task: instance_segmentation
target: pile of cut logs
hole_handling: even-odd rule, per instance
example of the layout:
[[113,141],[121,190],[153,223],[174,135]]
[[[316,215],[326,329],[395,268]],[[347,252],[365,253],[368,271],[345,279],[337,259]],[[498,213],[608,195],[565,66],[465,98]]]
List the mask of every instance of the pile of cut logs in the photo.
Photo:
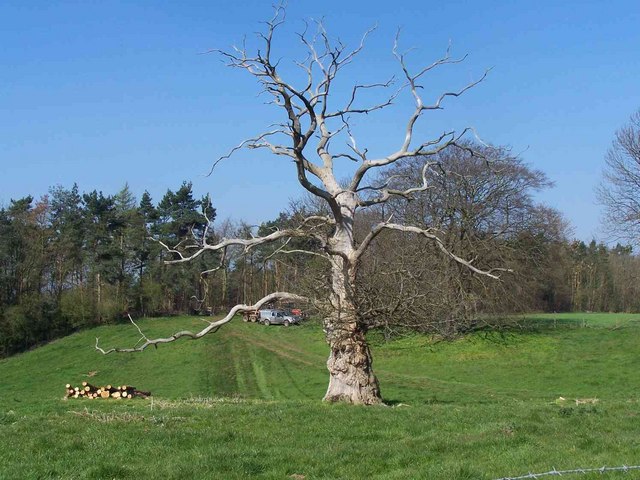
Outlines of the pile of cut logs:
[[66,398],[86,398],[90,399],[103,398],[125,399],[137,397],[146,398],[151,396],[151,392],[147,392],[138,390],[134,387],[125,385],[119,386],[115,386],[109,385],[97,387],[86,382],[82,382],[82,387],[74,387],[70,384],[66,384]]

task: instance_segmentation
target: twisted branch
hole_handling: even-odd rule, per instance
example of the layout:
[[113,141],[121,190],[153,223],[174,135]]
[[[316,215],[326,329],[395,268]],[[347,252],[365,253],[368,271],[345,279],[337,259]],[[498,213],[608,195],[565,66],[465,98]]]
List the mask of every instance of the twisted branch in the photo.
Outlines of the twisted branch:
[[293,301],[306,302],[307,298],[299,295],[286,292],[275,292],[264,297],[254,304],[250,305],[241,304],[233,307],[225,317],[217,321],[210,322],[208,326],[198,332],[194,332],[187,330],[183,330],[175,333],[167,337],[150,339],[144,335],[138,326],[131,320],[138,329],[145,341],[142,345],[131,348],[116,348],[104,349],[99,346],[99,338],[96,338],[95,349],[105,355],[112,353],[124,353],[141,352],[151,345],[156,346],[159,344],[171,343],[181,338],[198,339],[210,333],[215,332],[223,325],[231,321],[235,315],[243,311],[258,310],[264,305],[277,300],[289,300]]

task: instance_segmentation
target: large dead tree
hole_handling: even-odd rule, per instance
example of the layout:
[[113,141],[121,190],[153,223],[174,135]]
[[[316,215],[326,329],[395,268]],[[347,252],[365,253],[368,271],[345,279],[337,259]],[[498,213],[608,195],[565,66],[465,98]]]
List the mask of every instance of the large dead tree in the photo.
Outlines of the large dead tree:
[[[342,105],[335,105],[333,92],[336,78],[360,53],[371,30],[366,32],[358,46],[351,50],[342,43],[332,41],[321,23],[316,22],[312,33],[308,28],[298,36],[308,56],[295,64],[303,73],[305,81],[298,87],[281,75],[281,60],[272,51],[274,34],[284,20],[284,9],[279,6],[259,37],[262,46],[252,55],[245,46],[228,51],[218,51],[228,62],[228,66],[246,71],[258,81],[275,106],[284,114],[284,120],[274,125],[272,129],[244,141],[218,160],[213,166],[242,149],[264,149],[293,161],[298,181],[303,188],[326,203],[329,216],[314,215],[304,219],[298,227],[274,231],[270,234],[249,239],[225,239],[216,243],[208,243],[208,232],[195,237],[192,244],[166,249],[177,257],[169,263],[188,262],[207,252],[220,252],[223,258],[229,248],[240,247],[247,251],[270,242],[284,241],[276,253],[288,253],[285,240],[294,237],[313,238],[320,250],[306,253],[323,256],[330,266],[329,298],[318,300],[324,313],[323,326],[330,352],[327,365],[331,379],[324,400],[376,405],[382,401],[378,381],[373,371],[371,353],[365,337],[366,325],[356,307],[355,288],[360,260],[376,237],[383,231],[394,230],[428,239],[443,254],[476,274],[498,279],[500,269],[481,269],[472,261],[461,257],[447,248],[438,229],[395,223],[390,219],[377,223],[358,243],[354,235],[354,223],[359,211],[382,204],[393,198],[406,198],[430,188],[427,172],[437,166],[428,158],[457,144],[470,129],[447,131],[430,140],[416,141],[414,133],[419,118],[427,112],[442,109],[447,98],[458,97],[484,80],[487,71],[476,80],[458,89],[435,95],[432,104],[424,101],[421,81],[428,73],[441,66],[461,62],[465,58],[453,59],[448,49],[443,57],[415,72],[409,70],[405,53],[399,52],[397,35],[392,49],[401,71],[401,80],[353,85]],[[412,96],[414,106],[407,119],[405,132],[396,150],[383,157],[370,158],[367,149],[357,143],[352,127],[352,120],[388,108],[401,93]],[[378,185],[367,183],[373,181],[371,173],[412,157],[426,157],[421,184],[402,189],[394,189],[388,184]],[[301,299],[293,293],[273,293],[252,305],[238,305],[223,319],[212,323],[200,332],[179,332],[168,338],[149,339],[143,335],[143,343],[135,348],[103,350],[96,344],[103,353],[140,351],[151,345],[170,342],[182,337],[198,338],[216,329],[233,318],[233,314],[245,309],[257,308],[274,299]],[[353,174],[348,182],[339,182],[334,169],[336,162],[354,162]],[[378,89],[384,93],[381,101],[371,105],[361,105],[362,93]]]

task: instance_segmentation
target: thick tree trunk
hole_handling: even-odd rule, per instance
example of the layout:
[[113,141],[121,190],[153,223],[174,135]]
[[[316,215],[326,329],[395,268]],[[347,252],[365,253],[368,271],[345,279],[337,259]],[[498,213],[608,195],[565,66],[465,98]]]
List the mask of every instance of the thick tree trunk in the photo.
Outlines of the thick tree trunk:
[[338,227],[331,241],[332,247],[343,254],[332,257],[332,292],[330,297],[331,309],[324,322],[324,328],[327,342],[331,348],[327,364],[330,375],[329,387],[323,400],[331,402],[342,402],[367,405],[378,404],[382,402],[378,380],[373,372],[371,352],[367,343],[364,325],[359,319],[354,300],[354,290],[357,262],[353,260],[353,252],[352,221],[347,221]]
[[362,328],[358,326],[357,322],[347,322],[343,319],[338,322],[327,322],[325,328],[327,335],[327,340],[331,349],[327,365],[330,375],[329,385],[324,400],[331,402],[342,402],[367,405],[378,404],[382,402],[378,381],[373,372],[371,354]]

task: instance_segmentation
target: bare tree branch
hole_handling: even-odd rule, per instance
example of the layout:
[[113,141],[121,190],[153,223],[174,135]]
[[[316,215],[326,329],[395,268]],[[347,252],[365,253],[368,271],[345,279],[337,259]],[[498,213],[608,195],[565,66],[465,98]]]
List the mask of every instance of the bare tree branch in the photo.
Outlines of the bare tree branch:
[[[300,227],[291,229],[277,230],[269,235],[247,239],[237,238],[225,239],[215,244],[208,244],[206,236],[203,236],[197,244],[188,245],[183,248],[198,249],[193,253],[186,255],[176,247],[172,248],[168,246],[160,240],[154,239],[170,253],[177,255],[179,258],[172,260],[166,260],[165,264],[175,264],[189,262],[198,257],[207,251],[221,251],[224,253],[230,246],[238,246],[243,247],[245,253],[258,246],[276,241],[283,238],[302,237],[313,238],[320,241],[324,246],[326,243],[325,237],[319,234],[316,228],[335,223],[330,218],[315,215],[304,219]],[[307,226],[310,222],[320,221],[320,224]]]
[[303,249],[285,250],[285,247],[290,243],[291,237],[290,237],[282,245],[269,255],[265,257],[262,263],[265,264],[269,260],[277,255],[282,254],[302,254],[316,256],[326,259],[330,260],[330,256],[326,254]]
[[231,321],[235,315],[243,311],[256,310],[260,309],[264,305],[276,301],[281,301],[285,300],[302,302],[307,301],[307,298],[299,295],[286,292],[275,292],[264,297],[252,305],[237,305],[233,307],[225,317],[217,321],[210,322],[208,326],[198,332],[194,332],[186,330],[177,332],[167,337],[150,339],[145,336],[137,325],[131,320],[146,341],[141,346],[130,348],[112,348],[105,350],[99,346],[99,338],[96,338],[95,349],[105,355],[112,353],[124,353],[141,352],[151,345],[156,346],[159,344],[170,343],[182,338],[198,339],[208,334],[216,331],[223,325]]
[[365,200],[359,200],[359,206],[371,206],[373,205],[387,202],[392,196],[402,197],[409,200],[412,199],[414,194],[425,191],[430,188],[427,177],[427,172],[438,162],[426,162],[422,169],[422,185],[401,190],[388,188],[388,182],[392,179],[389,179],[382,187],[365,187],[358,189],[361,191],[367,188],[380,191],[381,195],[376,198]]
[[499,275],[494,274],[494,272],[513,272],[509,269],[499,268],[494,268],[487,270],[483,270],[476,267],[472,264],[474,260],[466,260],[459,257],[452,252],[448,250],[443,241],[435,234],[436,230],[431,228],[426,229],[422,229],[418,227],[382,222],[375,226],[362,242],[356,251],[355,255],[356,259],[363,255],[370,243],[385,229],[417,234],[434,241],[438,248],[449,257],[458,263],[466,267],[475,273],[495,279],[500,279]]
[[445,56],[419,71],[416,75],[410,73],[406,63],[406,53],[398,53],[399,30],[394,43],[393,53],[400,65],[406,80],[406,85],[410,90],[415,102],[415,108],[407,123],[404,141],[400,149],[384,158],[375,160],[365,160],[354,175],[350,187],[353,191],[357,190],[366,173],[372,168],[390,165],[401,159],[426,155],[434,155],[457,142],[471,129],[467,127],[459,136],[452,132],[446,132],[437,139],[423,143],[416,148],[411,149],[416,122],[424,111],[441,109],[442,102],[448,97],[457,97],[479,84],[486,78],[490,69],[486,70],[480,78],[468,84],[458,91],[445,92],[431,105],[425,105],[418,91],[422,86],[416,82],[427,72],[441,65],[462,62],[467,56],[454,60],[449,56],[450,46],[447,50]]

